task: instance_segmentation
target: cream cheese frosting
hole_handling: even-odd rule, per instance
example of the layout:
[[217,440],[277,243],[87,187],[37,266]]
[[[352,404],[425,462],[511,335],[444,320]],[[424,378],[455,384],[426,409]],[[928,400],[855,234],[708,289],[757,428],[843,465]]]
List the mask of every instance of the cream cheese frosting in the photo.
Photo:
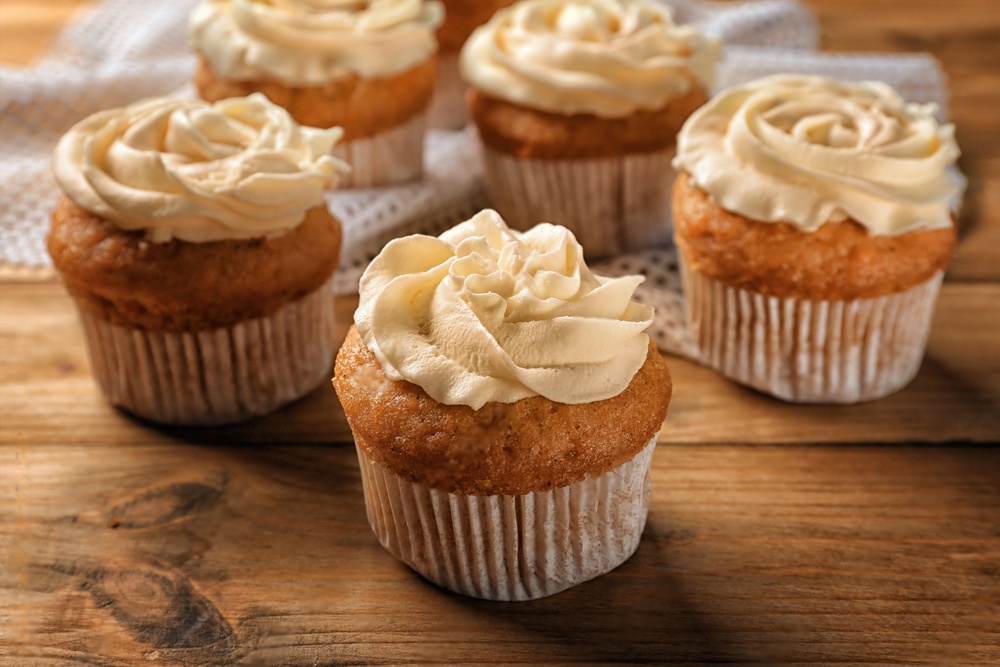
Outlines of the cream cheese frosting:
[[507,403],[538,395],[560,403],[579,404],[615,397],[625,389],[647,358],[649,339],[644,332],[652,322],[654,309],[631,300],[642,276],[607,278],[593,275],[584,262],[582,249],[568,229],[543,223],[526,232],[511,231],[497,213],[488,209],[440,236],[413,235],[391,241],[367,268],[359,283],[360,304],[355,315],[356,326],[367,347],[374,353],[388,378],[416,383],[440,403],[480,408],[489,401]]
[[463,47],[460,63],[462,75],[469,84],[494,97],[536,109],[565,115],[588,114],[609,118],[624,117],[641,110],[663,109],[670,101],[687,93],[693,86],[710,87],[718,53],[718,42],[701,34],[696,27],[675,25],[668,7],[645,0],[524,0],[496,13],[490,22],[476,30]]
[[871,235],[896,235],[915,230],[944,228],[953,224],[951,205],[963,189],[958,179],[947,171],[959,155],[952,124],[940,125],[934,117],[935,106],[907,103],[886,84],[877,82],[849,83],[816,76],[777,75],[725,90],[692,115],[679,133],[674,168],[683,171],[722,208],[755,220],[788,222],[805,231],[814,231],[828,221],[836,222],[851,218],[865,226]]
[[349,167],[329,154],[343,133],[340,128],[324,130],[299,126],[286,111],[258,93],[245,98],[233,98],[213,104],[197,100],[153,99],[92,115],[73,127],[58,143],[53,159],[54,176],[64,192],[84,209],[127,230],[145,230],[149,241],[164,242],[174,239],[191,242],[257,238],[279,233],[299,225],[308,210],[324,204],[324,190],[336,186]]
[[222,77],[234,80],[272,79],[289,85],[315,86],[354,75],[369,79],[395,76],[424,62],[437,51],[435,30],[444,20],[444,6],[433,0],[203,0],[192,13],[190,24],[190,40],[194,49],[205,57],[213,70]]

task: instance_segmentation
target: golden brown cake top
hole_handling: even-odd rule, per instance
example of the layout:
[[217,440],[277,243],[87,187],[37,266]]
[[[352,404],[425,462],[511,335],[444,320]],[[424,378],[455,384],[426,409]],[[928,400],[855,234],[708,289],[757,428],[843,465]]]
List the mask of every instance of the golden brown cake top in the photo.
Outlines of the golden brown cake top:
[[307,211],[301,224],[282,235],[258,239],[192,243],[176,240],[163,243],[149,243],[141,232],[128,232],[80,208],[66,196],[56,205],[47,242],[52,261],[80,306],[119,326],[157,331],[201,331],[226,327],[241,321],[270,315],[284,305],[316,290],[331,276],[338,262],[341,242],[341,227],[323,205]]
[[651,0],[522,0],[496,13],[486,25],[477,28],[462,48],[459,67],[466,83],[492,96],[526,107],[564,115],[589,114],[605,118],[620,118],[642,111],[657,111],[695,87],[709,88],[713,79],[718,49],[717,41],[705,37],[696,26],[674,24],[670,8]]
[[689,176],[682,173],[676,179],[673,192],[673,218],[676,244],[692,269],[728,285],[779,298],[792,297],[816,300],[842,300],[877,297],[904,291],[929,279],[947,266],[956,244],[956,231],[954,225],[942,229],[918,231],[892,236],[873,236],[856,220],[828,222],[813,232],[802,231],[798,226],[784,222],[767,222],[755,220],[730,212],[713,203],[706,192],[695,186]]
[[352,76],[368,79],[393,77],[428,60],[437,50],[435,31],[444,19],[444,7],[435,0],[380,0],[372,2],[358,2],[354,0],[284,0],[280,2],[262,2],[255,0],[203,0],[190,16],[190,40],[194,49],[208,60],[213,70],[226,79],[236,81],[273,80],[292,86],[318,86]]
[[334,384],[358,444],[376,462],[402,478],[448,492],[475,495],[516,495],[565,486],[614,469],[632,459],[658,432],[668,409],[672,385],[667,365],[651,342],[644,363],[625,390],[611,399],[572,406],[536,396],[509,403],[489,403],[477,410],[461,405],[445,405],[431,398],[417,384],[389,380],[353,326],[337,357]]
[[258,92],[285,109],[300,124],[315,127],[340,127],[344,130],[343,140],[347,141],[374,136],[399,126],[426,110],[433,96],[436,76],[436,55],[400,74],[385,78],[365,79],[355,75],[346,77],[317,86],[295,86],[268,79],[240,81],[226,79],[213,70],[205,58],[200,58],[195,77],[195,85],[202,100],[216,101],[249,95]]
[[722,91],[692,115],[679,135],[674,167],[691,175],[693,182],[723,208],[753,220],[786,222],[806,231],[815,231],[828,222],[854,221],[865,227],[870,235],[894,235],[950,227],[962,186],[959,178],[949,170],[959,155],[952,125],[937,123],[933,106],[907,103],[886,84],[875,82],[851,83],[823,77],[784,74],[768,77]]
[[708,98],[705,91],[698,86],[656,111],[639,111],[627,117],[610,119],[587,114],[563,115],[532,109],[492,97],[476,89],[470,89],[468,93],[469,110],[484,144],[497,151],[523,158],[546,159],[591,159],[652,152],[671,148],[675,143],[676,135],[686,118]]
[[143,231],[146,239],[157,244],[175,239],[193,243],[260,238],[286,232],[299,224],[310,209],[323,204],[325,191],[336,186],[349,167],[329,154],[343,132],[299,126],[286,111],[259,94],[211,103],[200,100],[161,98],[145,100],[125,107],[98,112],[76,124],[60,139],[53,157],[53,170],[59,186],[78,206],[126,231]]

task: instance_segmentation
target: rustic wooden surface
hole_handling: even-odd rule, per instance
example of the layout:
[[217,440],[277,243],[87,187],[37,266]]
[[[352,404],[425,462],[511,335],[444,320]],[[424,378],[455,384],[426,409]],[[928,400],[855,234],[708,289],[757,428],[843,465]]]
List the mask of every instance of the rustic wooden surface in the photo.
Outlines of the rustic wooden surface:
[[[33,272],[6,272],[0,280],[0,665],[297,665],[432,663],[863,664],[1000,664],[1000,450],[981,444],[1000,438],[1000,112],[1000,22],[995,1],[814,0],[826,47],[835,50],[927,50],[939,56],[949,77],[963,168],[972,181],[962,222],[962,241],[939,302],[926,363],[914,383],[896,396],[856,408],[789,406],[727,383],[701,367],[671,358],[676,393],[653,463],[653,501],[646,533],[635,557],[611,574],[546,600],[517,604],[484,603],[444,593],[418,578],[379,548],[365,520],[356,460],[334,392],[323,388],[278,415],[239,427],[207,432],[149,427],[108,408],[90,379],[85,352],[70,303],[56,283]],[[45,49],[80,0],[0,0],[0,62],[26,64]],[[354,306],[347,300],[338,303],[343,323]]]

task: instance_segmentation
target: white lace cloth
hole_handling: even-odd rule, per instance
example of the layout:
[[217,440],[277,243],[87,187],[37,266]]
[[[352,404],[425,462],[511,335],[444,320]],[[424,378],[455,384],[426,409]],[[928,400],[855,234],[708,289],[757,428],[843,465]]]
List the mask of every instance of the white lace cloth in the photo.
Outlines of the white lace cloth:
[[[133,0],[105,0],[71,22],[47,55],[31,68],[0,67],[0,264],[35,267],[50,265],[43,242],[50,211],[59,193],[50,173],[49,158],[56,141],[72,124],[99,110],[125,105],[145,97],[168,94],[189,95],[195,60],[186,42],[186,20],[196,0],[174,0],[168,3],[138,3]],[[820,73],[853,80],[880,79],[894,86],[909,100],[938,102],[943,119],[947,105],[945,83],[937,62],[925,55],[826,54],[815,52],[819,32],[813,14],[797,0],[759,0],[736,4],[698,0],[669,0],[680,22],[694,22],[721,39],[725,48],[715,88],[721,88],[776,72]],[[432,131],[427,138],[427,176],[420,182],[399,187],[334,192],[327,197],[331,210],[344,224],[346,241],[334,287],[338,294],[352,293],[365,266],[390,238],[413,233],[437,234],[489,205],[482,186],[482,168],[473,130],[458,132]],[[692,345],[684,325],[682,297],[675,250],[666,247],[597,263],[594,270],[608,274],[643,273],[648,277],[636,297],[656,307],[657,318],[650,333],[663,351],[692,357]]]

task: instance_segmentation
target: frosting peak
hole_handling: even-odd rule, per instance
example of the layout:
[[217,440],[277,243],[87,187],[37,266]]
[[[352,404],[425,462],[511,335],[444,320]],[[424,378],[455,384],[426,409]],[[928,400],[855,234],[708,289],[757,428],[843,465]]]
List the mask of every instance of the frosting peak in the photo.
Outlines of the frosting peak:
[[354,318],[360,335],[379,360],[388,378],[418,383],[433,399],[446,404],[463,404],[478,409],[490,401],[508,403],[537,394],[561,403],[583,403],[612,398],[625,389],[646,359],[649,344],[645,329],[652,323],[653,309],[630,299],[643,277],[604,278],[591,273],[584,262],[582,248],[567,229],[544,223],[522,233],[509,229],[497,213],[488,209],[438,237],[415,235],[391,241],[365,271],[359,286],[360,304]]
[[827,223],[853,218],[875,235],[893,235],[920,229],[945,228],[952,224],[950,201],[960,193],[961,185],[945,171],[959,156],[952,125],[939,125],[933,116],[934,106],[905,103],[890,87],[878,82],[849,83],[816,76],[776,75],[723,91],[690,117],[680,133],[674,167],[689,173],[694,183],[723,208],[757,220],[788,222],[810,232]]
[[92,115],[74,126],[58,143],[53,160],[54,175],[62,190],[81,207],[128,230],[145,230],[150,241],[165,242],[175,238],[190,242],[256,238],[297,227],[309,209],[324,204],[324,190],[335,187],[349,167],[329,154],[343,132],[338,128],[326,130],[298,126],[285,110],[269,102],[262,94],[233,98],[213,104],[197,100],[153,99]]
[[315,86],[354,75],[369,79],[390,77],[411,69],[430,58],[438,49],[434,31],[444,20],[443,6],[435,0],[203,0],[191,16],[190,37],[193,48],[206,58],[214,71],[226,78],[237,80],[273,79],[289,85]]
[[567,115],[586,113],[609,118],[626,116],[640,110],[659,110],[697,85],[709,88],[713,75],[719,44],[703,36],[694,26],[676,26],[668,7],[645,0],[524,0],[496,13],[491,21],[474,32],[461,52],[461,72],[469,84],[493,96],[532,108]]

